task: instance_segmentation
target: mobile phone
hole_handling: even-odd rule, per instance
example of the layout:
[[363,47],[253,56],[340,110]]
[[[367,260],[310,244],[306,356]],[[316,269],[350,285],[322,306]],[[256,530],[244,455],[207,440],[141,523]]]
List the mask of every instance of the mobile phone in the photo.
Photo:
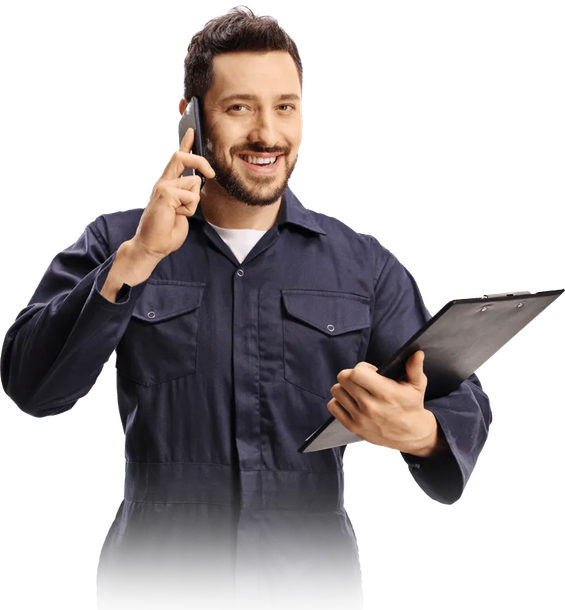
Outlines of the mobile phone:
[[[202,157],[203,149],[202,141],[201,112],[200,101],[195,95],[188,104],[179,122],[179,147],[185,134],[189,127],[194,128],[194,140],[191,152]],[[202,179],[201,188],[203,188],[206,180],[200,171],[189,168],[185,168],[182,176],[198,175]]]

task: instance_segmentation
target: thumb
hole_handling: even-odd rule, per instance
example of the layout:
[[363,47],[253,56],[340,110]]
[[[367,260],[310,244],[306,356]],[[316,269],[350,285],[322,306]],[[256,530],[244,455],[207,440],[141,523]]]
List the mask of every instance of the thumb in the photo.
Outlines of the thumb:
[[418,350],[409,359],[406,364],[407,382],[422,391],[424,390],[427,384],[427,379],[424,373],[424,368],[423,366],[425,354],[422,350]]

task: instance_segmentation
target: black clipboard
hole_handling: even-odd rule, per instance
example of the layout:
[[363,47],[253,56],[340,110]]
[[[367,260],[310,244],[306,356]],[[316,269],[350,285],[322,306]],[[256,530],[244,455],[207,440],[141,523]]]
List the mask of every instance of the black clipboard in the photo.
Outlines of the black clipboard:
[[[450,301],[403,345],[397,351],[386,364],[378,369],[378,373],[394,380],[401,381],[406,379],[405,363],[418,349],[425,352],[424,372],[428,379],[424,400],[445,396],[454,390],[550,304],[563,293],[562,289],[535,293],[522,292],[488,295],[478,298],[463,299]],[[301,454],[335,447],[364,440],[345,428],[334,416],[330,415],[329,419],[311,434],[298,449]]]

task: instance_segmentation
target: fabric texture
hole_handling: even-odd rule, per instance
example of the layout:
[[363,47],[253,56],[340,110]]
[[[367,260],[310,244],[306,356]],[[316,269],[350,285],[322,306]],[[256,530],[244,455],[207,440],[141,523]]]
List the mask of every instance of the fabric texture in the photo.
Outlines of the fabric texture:
[[[69,411],[90,390],[112,353],[116,351],[118,406],[125,435],[125,494],[102,550],[99,568],[99,607],[126,607],[123,599],[133,600],[128,578],[172,592],[171,574],[176,575],[179,601],[193,591],[196,607],[205,608],[203,600],[213,589],[221,598],[217,607],[227,607],[224,593],[250,609],[252,602],[290,607],[362,607],[361,576],[356,538],[344,506],[343,447],[302,454],[296,449],[329,415],[327,405],[338,373],[364,360],[379,367],[430,318],[415,280],[394,255],[373,236],[357,233],[338,219],[306,209],[287,188],[276,223],[258,239],[241,262],[205,219],[200,205],[189,221],[190,231],[183,245],[159,263],[145,283],[124,286],[115,304],[100,294],[119,245],[134,236],[143,208],[100,215],[87,226],[77,241],[54,257],[32,297],[7,332],[2,348],[0,369],[3,388],[20,409],[38,418]],[[492,416],[489,400],[475,374],[448,396],[425,402],[444,434],[451,451],[440,457],[422,458],[401,453],[415,482],[434,500],[450,505],[460,497],[486,440]],[[139,597],[136,607],[157,607],[147,592]],[[205,597],[198,598],[198,582]]]

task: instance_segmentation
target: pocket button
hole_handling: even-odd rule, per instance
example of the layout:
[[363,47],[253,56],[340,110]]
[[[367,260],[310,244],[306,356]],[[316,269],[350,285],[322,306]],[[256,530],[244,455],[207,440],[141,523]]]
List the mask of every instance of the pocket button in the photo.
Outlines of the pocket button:
[[149,386],[193,374],[197,369],[197,351],[200,308],[204,292],[205,284],[162,280],[147,283],[135,305],[129,324],[116,349],[116,367],[121,374],[139,384]]
[[[337,374],[343,369],[352,368],[355,364],[364,329],[370,328],[370,297],[344,292],[297,289],[282,290],[282,299],[284,304],[283,317],[283,363],[285,380],[293,385],[322,397],[326,397],[335,383]],[[334,323],[327,323],[329,318]]]

